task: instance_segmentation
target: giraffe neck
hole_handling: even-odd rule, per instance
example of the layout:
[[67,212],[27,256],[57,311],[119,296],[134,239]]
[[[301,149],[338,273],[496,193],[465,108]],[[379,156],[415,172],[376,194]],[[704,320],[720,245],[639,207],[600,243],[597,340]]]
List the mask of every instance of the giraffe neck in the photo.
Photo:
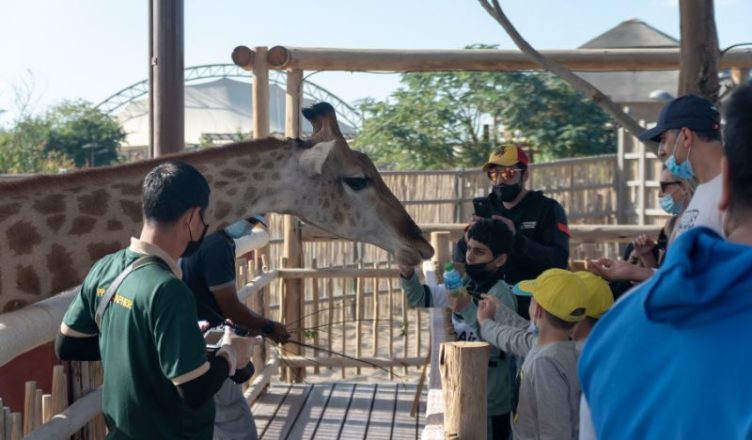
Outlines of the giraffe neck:
[[270,138],[195,152],[177,154],[138,163],[79,171],[64,175],[45,175],[0,184],[0,258],[0,312],[12,311],[79,284],[96,260],[127,245],[129,237],[138,236],[142,222],[141,199],[143,177],[157,164],[167,160],[182,160],[192,164],[204,173],[212,188],[210,222],[214,228],[254,213],[269,212],[287,212],[292,202],[288,200],[291,189],[284,189],[294,173],[294,142]]

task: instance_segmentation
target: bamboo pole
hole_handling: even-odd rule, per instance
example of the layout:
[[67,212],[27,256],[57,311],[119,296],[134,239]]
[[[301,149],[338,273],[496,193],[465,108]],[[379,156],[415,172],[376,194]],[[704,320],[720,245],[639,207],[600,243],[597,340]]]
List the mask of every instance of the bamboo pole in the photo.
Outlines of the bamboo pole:
[[[257,370],[254,373],[254,379],[260,372],[262,367],[266,362],[266,344],[257,344],[253,352],[252,361]],[[268,318],[265,308],[264,289],[258,292],[250,297],[251,308],[257,313]],[[262,269],[261,265],[261,261],[258,259],[253,262],[255,266],[254,275],[260,274]]]
[[[409,332],[410,328],[408,320],[408,315],[407,300],[406,295],[402,294],[402,315],[403,325],[402,329],[403,335],[403,357],[408,357],[409,337]],[[403,373],[405,374],[409,373],[407,367],[404,367]]]
[[[346,348],[347,335],[346,326],[346,314],[345,293],[345,289],[347,284],[347,280],[343,278],[342,283],[341,316],[342,333],[341,346],[341,353],[345,354],[347,353]],[[346,377],[346,370],[344,366],[342,366],[341,375],[343,379]]]
[[[317,347],[319,346],[319,315],[320,311],[319,298],[319,279],[312,279],[312,298],[313,302],[311,315],[312,321],[312,327],[314,332],[313,337],[313,344]],[[317,258],[312,258],[312,268],[317,269]],[[320,350],[317,348],[314,351],[314,357],[317,358],[320,356]],[[319,375],[320,371],[319,367],[315,365],[314,372],[315,375]]]
[[459,341],[441,343],[439,360],[445,408],[444,421],[445,432],[449,435],[456,434],[462,439],[476,439],[483,440],[487,438],[487,401],[486,397],[487,381],[487,374],[477,374],[487,369],[490,353],[490,344],[483,342],[478,342]]
[[[394,322],[394,302],[393,279],[388,277],[387,282],[388,304],[388,351],[390,359],[394,357],[394,330],[393,326]],[[389,379],[394,380],[394,372],[392,366],[389,369]],[[387,258],[387,267],[391,267],[392,263],[391,258],[391,254]]]
[[40,389],[36,389],[34,396],[34,413],[33,411],[34,417],[32,423],[32,430],[38,428],[42,423],[43,417],[42,410],[43,412],[42,403],[42,399],[43,391]]
[[386,368],[392,366],[405,366],[405,368],[412,366],[419,366],[423,364],[425,359],[422,357],[391,358],[379,357],[364,357],[353,359],[338,357],[327,358],[323,357],[319,359],[311,359],[300,356],[293,356],[287,355],[281,357],[281,362],[294,367],[307,367],[317,365],[324,367],[359,367],[357,366],[367,367],[375,365],[382,368]]
[[3,415],[4,421],[5,419],[4,437],[6,440],[10,440],[12,438],[12,434],[13,424],[12,415],[11,411],[9,407],[2,408]]
[[46,423],[53,416],[52,407],[53,400],[51,394],[44,394],[42,397],[42,423]]
[[53,365],[52,390],[52,414],[57,414],[63,411],[68,406],[67,383],[63,365]]
[[[417,50],[391,49],[356,49],[310,48],[275,46],[268,50],[267,62],[270,68],[281,70],[287,69],[318,70],[427,72],[432,71],[511,71],[542,70],[541,66],[521,51],[488,49],[458,50],[429,49]],[[679,70],[679,48],[661,49],[599,49],[545,50],[539,51],[542,55],[574,71],[628,71]],[[738,48],[729,51],[721,60],[720,69],[735,67],[752,67],[752,49]],[[261,54],[257,51],[253,66],[259,63]]]

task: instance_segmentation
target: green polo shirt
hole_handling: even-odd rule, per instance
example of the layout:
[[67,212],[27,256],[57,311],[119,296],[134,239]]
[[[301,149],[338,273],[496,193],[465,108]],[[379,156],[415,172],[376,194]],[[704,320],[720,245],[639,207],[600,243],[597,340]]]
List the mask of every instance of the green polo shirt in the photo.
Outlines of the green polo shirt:
[[162,264],[152,264],[134,271],[123,281],[102,319],[101,332],[97,328],[94,317],[99,300],[112,281],[131,263],[143,255],[129,249],[125,249],[100,259],[88,274],[79,293],[67,311],[63,321],[71,329],[86,334],[98,334],[104,374],[103,410],[109,431],[108,439],[212,439],[215,402],[210,398],[198,409],[189,408],[178,395],[173,381],[182,384],[208,371],[205,343],[197,325],[196,303],[193,294],[184,283]]

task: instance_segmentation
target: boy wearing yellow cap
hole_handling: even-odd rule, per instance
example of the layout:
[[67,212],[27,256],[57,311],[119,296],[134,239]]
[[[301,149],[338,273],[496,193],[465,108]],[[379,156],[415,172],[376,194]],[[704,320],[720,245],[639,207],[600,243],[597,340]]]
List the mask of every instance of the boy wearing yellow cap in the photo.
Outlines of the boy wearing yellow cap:
[[572,332],[572,338],[576,343],[578,354],[581,353],[584,344],[592,329],[603,314],[610,309],[614,301],[614,297],[608,283],[598,276],[590,272],[584,271],[574,272],[586,285],[589,296],[589,301],[585,318],[576,324]]
[[[568,271],[560,269],[549,269],[534,280],[520,282],[515,288],[515,293],[528,295],[532,297],[529,309],[532,327],[527,342],[534,344],[527,354],[517,376],[511,421],[514,439],[536,439],[543,438],[574,439],[578,438],[580,388],[577,373],[577,350],[574,342],[569,339],[575,324],[585,318],[590,297],[587,287],[580,277]],[[495,311],[490,300],[483,300],[479,306],[478,313],[482,338],[493,344],[508,342],[495,337],[494,329],[515,327],[499,326],[491,320]],[[521,321],[516,328],[518,335]]]

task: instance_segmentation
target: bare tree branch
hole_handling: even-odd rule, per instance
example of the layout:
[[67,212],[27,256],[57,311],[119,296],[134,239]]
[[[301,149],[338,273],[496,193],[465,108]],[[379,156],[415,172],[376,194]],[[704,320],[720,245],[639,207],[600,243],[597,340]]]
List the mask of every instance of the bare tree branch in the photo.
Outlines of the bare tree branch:
[[[558,62],[548,59],[532,47],[519,33],[503,12],[497,0],[492,0],[493,6],[486,0],[478,0],[487,13],[498,22],[522,52],[527,55],[544,69],[556,75],[564,80],[577,90],[592,100],[616,121],[635,136],[646,130],[636,121],[624,112],[620,106],[615,103],[593,85],[578,76]],[[652,142],[646,143],[656,152],[658,147]]]

